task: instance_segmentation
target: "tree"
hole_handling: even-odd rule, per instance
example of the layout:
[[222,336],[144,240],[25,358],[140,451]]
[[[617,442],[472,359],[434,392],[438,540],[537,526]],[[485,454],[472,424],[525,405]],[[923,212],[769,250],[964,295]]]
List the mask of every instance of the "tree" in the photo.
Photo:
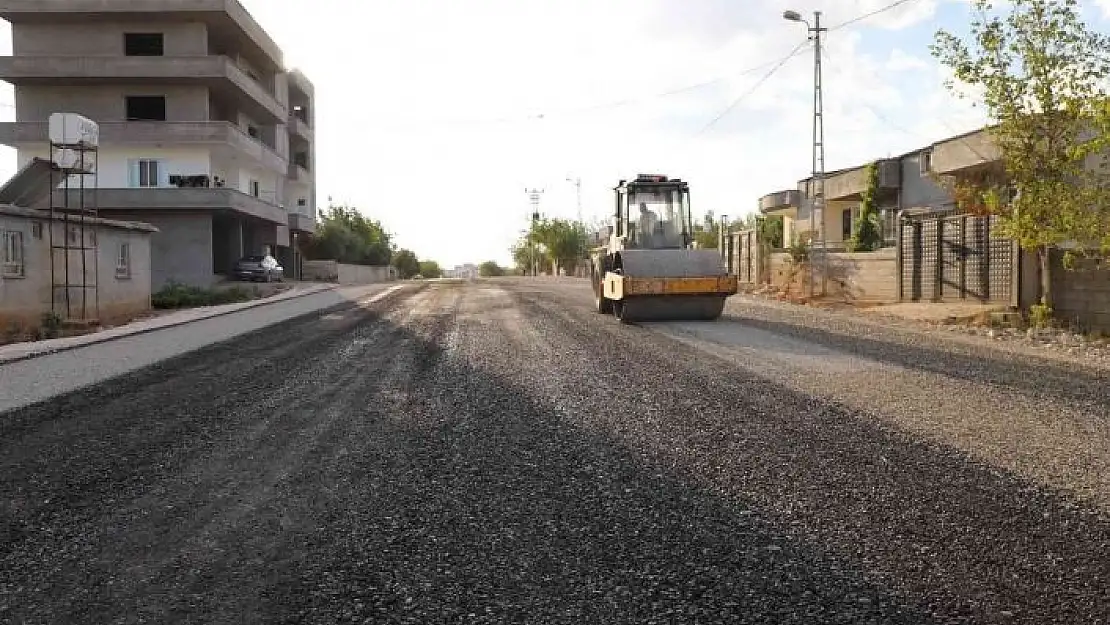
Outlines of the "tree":
[[419,262],[419,274],[426,278],[438,278],[442,277],[442,269],[436,261],[432,260],[423,260]]
[[401,279],[409,279],[420,273],[421,270],[420,263],[416,255],[412,251],[405,249],[400,249],[392,254],[392,264]]
[[492,261],[485,261],[478,266],[479,276],[484,277],[495,277],[504,275],[505,271],[497,262],[490,260]]
[[380,222],[366,218],[357,209],[344,205],[338,206],[332,205],[320,212],[320,219],[314,234],[307,239],[301,248],[307,258],[317,260],[335,260],[341,263],[367,265],[388,265],[391,259],[392,249],[391,237],[384,229]]
[[693,237],[698,247],[702,249],[716,249],[718,246],[720,233],[719,224],[715,216],[713,211],[707,211],[703,217],[703,221],[701,224],[695,223],[693,227],[694,228]]
[[536,220],[511,249],[514,261],[519,270],[529,272],[532,265],[534,251],[536,264],[540,272],[552,272],[557,269],[563,269],[570,273],[574,271],[578,263],[585,259],[589,248],[589,238],[586,227],[582,222],[555,218]]
[[[704,249],[718,249],[721,230],[721,222],[716,217],[713,211],[708,211],[703,217],[702,223],[695,223],[693,235],[698,247]],[[729,231],[757,228],[757,215],[752,214],[744,218],[732,218],[727,225]]]
[[[1088,29],[1080,17],[1078,0],[1011,0],[1009,13],[1001,17],[988,14],[995,8],[990,0],[973,0],[977,16],[972,20],[969,43],[943,30],[938,31],[931,50],[941,63],[952,69],[957,80],[981,91],[981,103],[991,124],[987,130],[1001,154],[1002,176],[957,184],[956,196],[1000,216],[1001,234],[1016,239],[1023,249],[1036,251],[1040,262],[1042,310],[1051,313],[1051,251],[1062,242],[1074,242],[1084,250],[1094,246],[1104,253],[1110,250],[1110,214],[1103,158],[1110,135],[1110,112],[1104,80],[1110,70],[1110,38]],[[969,97],[965,90],[950,81],[947,87],[960,97]]]
[[868,176],[868,184],[862,193],[859,218],[855,222],[853,235],[848,243],[849,251],[858,251],[862,252],[878,250],[884,243],[881,228],[880,216],[876,199],[879,182],[879,173],[877,163],[870,163],[865,170]]

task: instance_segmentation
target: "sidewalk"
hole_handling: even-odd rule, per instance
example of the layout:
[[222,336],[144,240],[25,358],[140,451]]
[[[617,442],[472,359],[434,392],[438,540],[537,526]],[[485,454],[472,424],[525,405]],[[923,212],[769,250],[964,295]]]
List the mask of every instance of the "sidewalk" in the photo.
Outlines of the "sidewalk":
[[337,289],[341,285],[326,283],[300,283],[287,290],[269,297],[231,304],[186,309],[170,312],[153,318],[136,321],[89,334],[30,342],[15,343],[7,345],[0,345],[0,364],[3,364],[100,343],[134,335],[172,327],[260,306],[269,305],[321,292]]

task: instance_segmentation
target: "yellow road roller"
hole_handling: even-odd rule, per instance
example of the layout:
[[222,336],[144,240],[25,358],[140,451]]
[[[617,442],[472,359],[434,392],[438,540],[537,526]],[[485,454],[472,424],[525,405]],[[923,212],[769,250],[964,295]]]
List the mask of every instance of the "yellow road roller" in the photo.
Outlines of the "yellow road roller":
[[632,181],[621,180],[615,189],[615,209],[608,244],[591,250],[591,277],[597,313],[612,314],[623,323],[647,321],[714,320],[721,317],[727,298],[738,291],[737,278],[728,274],[717,249],[695,249],[688,182],[661,175],[640,174]]

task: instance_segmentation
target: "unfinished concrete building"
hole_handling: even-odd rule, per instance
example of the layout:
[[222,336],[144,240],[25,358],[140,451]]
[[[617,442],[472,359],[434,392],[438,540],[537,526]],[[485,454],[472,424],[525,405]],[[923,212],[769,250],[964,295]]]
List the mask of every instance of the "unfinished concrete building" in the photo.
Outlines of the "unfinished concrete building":
[[16,148],[20,166],[47,155],[47,118],[54,112],[76,112],[100,124],[99,179],[96,200],[101,217],[151,223],[159,229],[152,242],[152,279],[155,289],[169,281],[206,286],[228,272],[239,257],[269,249],[291,273],[298,265],[295,250],[297,237],[313,231],[315,222],[314,86],[302,73],[284,68],[282,51],[236,0],[0,0],[0,16],[12,24],[13,56],[0,58],[0,79],[15,85],[16,122],[0,124],[0,143]]

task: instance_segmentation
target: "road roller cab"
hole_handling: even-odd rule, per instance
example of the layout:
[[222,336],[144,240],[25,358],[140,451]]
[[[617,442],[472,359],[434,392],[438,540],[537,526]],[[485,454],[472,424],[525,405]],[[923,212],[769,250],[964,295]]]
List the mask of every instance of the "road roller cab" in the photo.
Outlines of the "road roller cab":
[[722,314],[726,299],[737,292],[736,278],[727,274],[717,250],[695,249],[688,183],[660,175],[641,175],[632,181],[621,181],[615,189],[615,205],[609,243],[591,252],[592,280],[597,312],[605,314],[612,313],[623,322],[667,320],[714,320]]

